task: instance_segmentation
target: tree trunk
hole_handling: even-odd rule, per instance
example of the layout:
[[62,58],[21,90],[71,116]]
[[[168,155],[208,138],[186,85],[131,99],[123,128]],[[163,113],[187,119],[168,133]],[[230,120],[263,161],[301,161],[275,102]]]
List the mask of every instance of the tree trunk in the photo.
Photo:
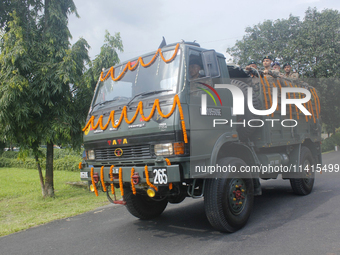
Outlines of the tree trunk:
[[36,164],[37,162],[37,167],[39,175],[40,182],[42,191],[43,198],[44,197],[46,196],[45,191],[44,179],[43,176],[41,167],[40,163],[38,159],[38,156],[35,156]]
[[53,174],[53,144],[52,142],[48,142],[47,145],[46,164],[45,184],[45,196],[52,197],[54,196]]

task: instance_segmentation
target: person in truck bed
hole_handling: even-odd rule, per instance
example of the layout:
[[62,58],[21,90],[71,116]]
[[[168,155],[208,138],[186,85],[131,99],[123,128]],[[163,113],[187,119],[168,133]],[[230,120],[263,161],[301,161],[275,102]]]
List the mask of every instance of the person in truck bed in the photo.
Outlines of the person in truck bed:
[[283,65],[283,68],[285,72],[283,76],[284,78],[293,79],[297,79],[299,78],[297,73],[296,72],[292,72],[291,69],[292,69],[290,64],[291,63],[287,62]]

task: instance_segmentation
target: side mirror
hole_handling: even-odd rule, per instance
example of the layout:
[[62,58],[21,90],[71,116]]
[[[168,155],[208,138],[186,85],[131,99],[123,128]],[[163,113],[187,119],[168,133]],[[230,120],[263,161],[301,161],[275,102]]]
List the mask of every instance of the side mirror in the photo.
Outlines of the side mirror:
[[206,50],[201,53],[202,55],[204,70],[206,70],[206,76],[213,78],[220,77],[220,71],[217,59],[217,55],[215,51],[216,50]]

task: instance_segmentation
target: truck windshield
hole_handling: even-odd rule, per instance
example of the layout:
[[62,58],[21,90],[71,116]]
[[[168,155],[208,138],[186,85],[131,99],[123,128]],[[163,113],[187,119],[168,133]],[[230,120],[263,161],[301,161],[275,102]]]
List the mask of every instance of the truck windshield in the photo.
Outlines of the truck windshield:
[[[113,81],[110,76],[104,81],[99,83],[95,96],[95,99],[93,103],[93,107],[110,102],[115,105],[124,103],[127,104],[133,98],[140,94],[148,96],[163,94],[171,94],[176,93],[178,85],[178,78],[180,59],[180,50],[178,50],[177,54],[172,61],[168,63],[164,62],[160,56],[158,55],[155,61],[148,67],[143,67],[140,62],[134,71],[127,70],[124,76],[119,81]],[[121,66],[116,66],[114,74],[115,78],[119,76],[123,71],[126,64],[119,65]],[[164,51],[163,54],[165,60],[169,59],[174,55],[174,49],[169,51]],[[148,64],[155,54],[149,56],[143,57],[143,63]],[[137,61],[131,61],[131,66],[133,66]],[[147,92],[160,91],[160,93],[149,93]]]

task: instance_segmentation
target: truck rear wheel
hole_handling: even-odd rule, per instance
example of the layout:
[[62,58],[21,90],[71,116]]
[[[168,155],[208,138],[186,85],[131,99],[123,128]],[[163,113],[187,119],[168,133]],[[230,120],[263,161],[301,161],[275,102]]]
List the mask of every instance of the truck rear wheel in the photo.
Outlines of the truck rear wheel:
[[165,209],[168,203],[168,200],[166,199],[158,201],[152,199],[145,195],[138,194],[138,192],[135,196],[130,189],[124,189],[124,199],[126,202],[126,206],[128,211],[134,216],[143,220],[153,219],[154,218],[160,215]]
[[312,167],[314,164],[314,159],[311,152],[307,147],[303,146],[302,145],[301,149],[299,167],[301,164],[304,177],[302,178],[294,178],[290,179],[290,183],[294,193],[298,195],[306,195],[310,194],[313,188],[315,177],[315,173],[316,172],[312,171]]
[[[248,175],[242,172],[242,176],[238,173],[234,173],[227,173],[226,178],[222,178],[210,179],[206,181],[204,196],[204,202],[206,215],[211,225],[216,229],[223,232],[234,232],[243,227],[247,222],[252,209],[254,198],[254,192],[253,181],[250,174]],[[246,165],[244,161],[238,158],[230,157],[221,159],[216,163],[220,166],[235,166],[239,171],[240,167]]]

